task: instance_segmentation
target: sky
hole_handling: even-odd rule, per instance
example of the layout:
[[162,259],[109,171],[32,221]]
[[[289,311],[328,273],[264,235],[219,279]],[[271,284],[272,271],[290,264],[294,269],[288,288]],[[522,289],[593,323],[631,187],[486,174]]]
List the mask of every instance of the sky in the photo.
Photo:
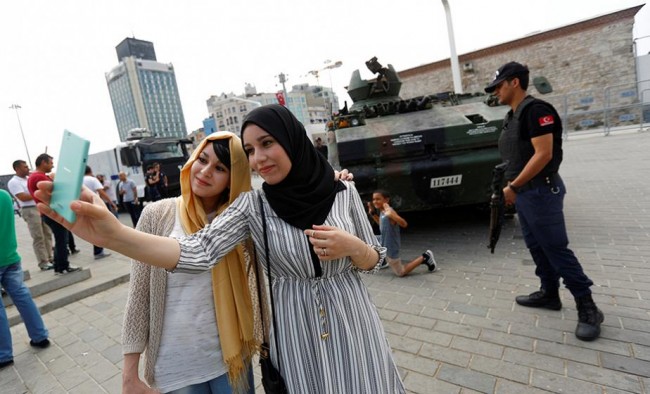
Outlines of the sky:
[[[282,88],[276,75],[283,73],[288,76],[287,91],[293,84],[308,83],[334,87],[341,104],[349,98],[344,88],[354,70],[359,68],[362,78],[373,78],[363,63],[375,55],[383,65],[392,64],[398,71],[448,58],[450,53],[445,12],[441,0],[374,0],[337,0],[321,1],[289,0],[210,1],[204,0],[31,0],[27,1],[3,1],[0,7],[0,126],[0,174],[12,173],[11,163],[18,158],[27,160],[24,137],[32,163],[39,154],[47,151],[56,161],[63,130],[67,129],[91,140],[90,153],[112,148],[120,142],[104,74],[118,64],[115,46],[128,36],[153,42],[158,62],[173,63],[188,132],[199,128],[208,115],[206,101],[210,96],[225,93],[243,94],[246,82],[255,85],[258,92],[274,92]],[[641,4],[644,0],[546,0],[527,8],[522,0],[448,0],[451,9],[457,54],[462,54]],[[639,54],[650,53],[650,4],[636,15],[634,33]],[[342,67],[319,72],[319,81],[308,71],[323,69],[328,61],[342,61]],[[22,107],[16,111],[10,108],[13,103]]]

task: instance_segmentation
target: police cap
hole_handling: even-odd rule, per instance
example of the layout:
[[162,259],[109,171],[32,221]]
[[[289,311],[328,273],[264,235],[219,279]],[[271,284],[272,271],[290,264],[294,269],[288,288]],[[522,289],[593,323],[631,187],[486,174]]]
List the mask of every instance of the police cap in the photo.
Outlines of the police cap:
[[484,90],[488,93],[492,93],[499,84],[504,81],[511,78],[521,76],[528,75],[529,71],[527,67],[519,63],[515,62],[509,62],[502,66],[496,71],[494,79]]

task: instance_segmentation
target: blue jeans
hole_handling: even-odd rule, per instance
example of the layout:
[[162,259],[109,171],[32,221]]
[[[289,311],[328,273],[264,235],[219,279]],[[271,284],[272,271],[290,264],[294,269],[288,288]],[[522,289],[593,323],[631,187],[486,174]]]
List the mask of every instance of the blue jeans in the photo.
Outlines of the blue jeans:
[[[39,311],[34,302],[29,290],[23,281],[23,271],[20,262],[8,266],[0,267],[0,283],[7,293],[12,299],[22,318],[26,327],[29,336],[32,341],[37,342],[47,339],[49,334],[45,326]],[[9,324],[5,308],[4,303],[0,303],[0,362],[13,360],[12,341]]]
[[[226,373],[209,381],[184,387],[170,392],[167,394],[231,394],[233,391],[229,383]],[[249,394],[255,394],[252,366],[249,366],[248,378],[249,388],[247,392]]]
[[569,242],[563,212],[563,200],[566,193],[565,186],[559,179],[555,187],[543,186],[528,190],[517,195],[516,206],[522,230],[522,234],[536,266],[536,274],[540,279],[542,288],[546,290],[553,290],[559,288],[559,278],[563,279],[565,285],[575,298],[591,294],[590,286],[594,284],[585,274],[582,267],[574,254],[568,247]]

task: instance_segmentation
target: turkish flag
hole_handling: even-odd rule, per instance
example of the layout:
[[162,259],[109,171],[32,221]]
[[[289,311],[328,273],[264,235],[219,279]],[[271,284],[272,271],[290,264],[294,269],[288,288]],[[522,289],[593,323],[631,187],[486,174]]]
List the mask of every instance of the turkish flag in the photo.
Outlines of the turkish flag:
[[554,124],[554,119],[553,115],[545,115],[547,116],[540,117],[538,120],[539,124],[541,127],[548,126]]
[[277,99],[279,104],[283,106],[286,106],[285,98],[283,93],[282,91],[278,91],[276,94],[276,99]]

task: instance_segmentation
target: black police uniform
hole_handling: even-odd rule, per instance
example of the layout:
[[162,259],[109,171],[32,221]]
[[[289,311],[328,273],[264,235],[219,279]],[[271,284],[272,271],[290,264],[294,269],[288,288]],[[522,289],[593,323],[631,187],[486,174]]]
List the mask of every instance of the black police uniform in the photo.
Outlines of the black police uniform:
[[161,198],[163,199],[168,197],[168,189],[166,185],[165,184],[165,180],[166,174],[160,170],[159,175],[159,180],[157,186],[160,197]]
[[146,188],[145,186],[146,199],[153,202],[160,200],[162,197],[159,188],[159,182],[154,183],[155,173],[147,173],[146,176]]
[[550,104],[527,95],[514,112],[510,110],[506,116],[502,133],[499,140],[499,149],[503,160],[509,162],[505,175],[507,180],[514,180],[534,154],[534,150],[531,139],[549,133],[553,133],[553,158],[538,175],[526,184],[518,188],[516,206],[525,242],[536,265],[536,275],[541,279],[541,288],[548,293],[556,293],[559,287],[559,278],[562,277],[565,285],[576,298],[592,294],[590,288],[593,283],[585,274],[579,262],[572,251],[568,247],[568,239],[563,212],[563,200],[566,192],[564,184],[558,172],[562,158],[562,124],[557,112]]

